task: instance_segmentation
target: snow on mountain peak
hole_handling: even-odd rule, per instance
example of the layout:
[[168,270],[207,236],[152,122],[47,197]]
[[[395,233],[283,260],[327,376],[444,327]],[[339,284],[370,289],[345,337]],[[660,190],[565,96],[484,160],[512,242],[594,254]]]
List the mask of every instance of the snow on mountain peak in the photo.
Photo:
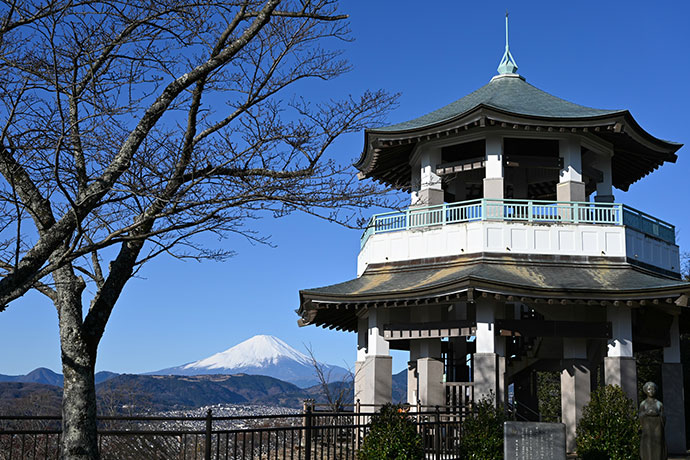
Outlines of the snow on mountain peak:
[[209,357],[183,366],[184,369],[198,368],[213,369],[252,367],[260,367],[277,364],[282,360],[291,360],[306,365],[312,365],[311,358],[291,347],[276,337],[268,335],[257,335],[222,352],[213,355]]

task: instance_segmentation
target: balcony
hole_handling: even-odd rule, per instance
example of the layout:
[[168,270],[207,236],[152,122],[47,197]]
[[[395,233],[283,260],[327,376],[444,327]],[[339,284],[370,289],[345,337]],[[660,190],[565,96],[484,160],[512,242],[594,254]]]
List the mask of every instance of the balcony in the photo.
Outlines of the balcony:
[[530,200],[516,200],[479,199],[425,207],[418,207],[373,215],[361,237],[361,250],[358,262],[358,273],[362,273],[368,264],[465,254],[476,252],[500,252],[530,254],[583,255],[626,258],[648,268],[674,273],[679,273],[679,255],[675,240],[675,226],[620,203],[572,202],[561,202]]

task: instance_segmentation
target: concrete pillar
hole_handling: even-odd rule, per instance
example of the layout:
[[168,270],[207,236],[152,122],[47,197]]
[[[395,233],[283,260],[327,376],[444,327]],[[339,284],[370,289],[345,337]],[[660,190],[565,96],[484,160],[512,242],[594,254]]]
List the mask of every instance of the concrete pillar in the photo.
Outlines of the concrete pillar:
[[585,185],[582,178],[582,166],[581,149],[579,141],[575,138],[559,139],[559,155],[563,162],[563,168],[560,172],[559,183],[557,186],[557,201],[585,201]]
[[602,181],[596,183],[596,192],[595,201],[600,202],[613,203],[614,201],[611,163],[612,159],[610,155],[600,154],[602,155],[597,155],[597,158],[593,164],[595,168],[602,172],[603,176]]
[[443,374],[444,366],[442,361],[438,359],[425,357],[417,359],[417,365],[419,378],[418,382],[419,392],[419,399],[423,406],[445,406],[445,389],[443,381]]
[[419,358],[419,341],[415,340],[410,340],[410,355],[408,363],[407,382],[407,401],[409,405],[416,405],[419,399],[418,392],[418,381],[419,377],[418,372],[417,361]]
[[583,407],[590,401],[591,383],[590,368],[587,359],[587,339],[573,338],[564,338],[563,349],[563,369],[561,375],[561,397],[562,421],[566,426],[566,452],[574,452],[576,448],[576,427],[581,417]]
[[503,155],[503,146],[502,137],[496,133],[487,134],[486,140],[485,161],[485,177],[483,181],[483,187],[484,191],[483,198],[504,199],[504,178]]
[[366,357],[367,349],[368,321],[366,317],[362,318],[358,318],[357,331],[357,355],[354,372],[354,400],[363,398],[364,384],[362,368]]
[[664,412],[666,416],[665,435],[669,453],[676,454],[686,454],[684,391],[683,378],[683,371],[681,362],[680,347],[679,320],[678,316],[674,316],[670,331],[671,344],[663,349],[664,359],[662,366],[662,380]]
[[605,384],[619,385],[630,399],[637,405],[637,383],[636,364],[633,354],[632,323],[631,310],[626,307],[617,307],[609,305],[607,309],[607,319],[612,325],[612,336],[607,345],[607,355],[604,360],[604,372]]
[[[383,337],[383,326],[388,320],[387,310],[374,308],[369,310],[367,321],[367,334],[366,353],[364,361],[360,363],[359,368],[361,379],[356,379],[357,393],[362,404],[369,405],[381,405],[392,401],[392,358],[389,354],[389,344]],[[364,406],[362,410],[373,411],[378,408]]]
[[412,195],[412,206],[428,206],[440,204],[444,203],[444,195],[441,177],[436,174],[436,168],[441,162],[441,148],[426,148],[419,153],[418,158],[418,163],[412,164],[413,174],[413,178],[415,178],[414,169],[419,169],[419,189],[417,193]]
[[421,168],[419,160],[411,163],[411,179],[410,177],[411,185],[411,206],[416,206],[420,205],[421,176]]
[[476,351],[473,356],[473,375],[475,400],[478,401],[491,395],[496,401],[499,396],[499,367],[498,356],[496,352],[495,327],[494,323],[495,319],[496,305],[495,301],[487,299],[480,299],[476,305]]
[[497,401],[501,402],[504,406],[507,404],[507,390],[505,385],[506,363],[506,341],[505,337],[495,337],[495,346],[497,358]]
[[378,410],[381,405],[392,402],[392,356],[367,356],[361,366],[362,378],[362,397],[360,399],[361,404],[377,406],[362,407],[364,412],[374,412]]

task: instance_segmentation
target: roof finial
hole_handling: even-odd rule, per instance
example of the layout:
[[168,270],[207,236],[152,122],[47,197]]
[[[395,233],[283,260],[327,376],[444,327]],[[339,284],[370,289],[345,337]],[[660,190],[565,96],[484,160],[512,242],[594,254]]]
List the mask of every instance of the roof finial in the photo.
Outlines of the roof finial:
[[498,72],[502,75],[507,74],[516,74],[518,67],[516,62],[509,49],[508,30],[508,11],[506,11],[505,24],[506,36],[506,40],[505,51],[501,61],[498,68]]

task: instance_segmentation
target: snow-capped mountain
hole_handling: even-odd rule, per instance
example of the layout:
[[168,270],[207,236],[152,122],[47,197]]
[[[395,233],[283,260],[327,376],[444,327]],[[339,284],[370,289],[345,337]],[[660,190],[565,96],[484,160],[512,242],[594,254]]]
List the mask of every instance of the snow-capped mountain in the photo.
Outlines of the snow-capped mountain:
[[[292,383],[301,387],[306,387],[319,383],[311,358],[291,347],[283,341],[273,336],[267,335],[257,335],[224,351],[194,362],[150,373],[156,375],[192,375],[215,374],[236,374],[240,373],[269,376]],[[325,373],[331,381],[338,381],[348,376],[349,372],[344,368],[337,366],[322,364]]]

